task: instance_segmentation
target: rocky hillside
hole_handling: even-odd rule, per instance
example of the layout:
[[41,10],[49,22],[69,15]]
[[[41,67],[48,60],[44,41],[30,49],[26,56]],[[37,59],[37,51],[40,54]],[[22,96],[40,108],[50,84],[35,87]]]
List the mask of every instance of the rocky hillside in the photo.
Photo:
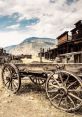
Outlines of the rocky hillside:
[[31,55],[35,54],[34,55],[38,53],[40,50],[40,48],[44,48],[46,50],[49,48],[51,48],[55,46],[56,41],[54,39],[48,38],[44,38],[30,37],[32,38],[28,38],[26,39],[18,45],[16,45],[10,46],[5,48],[7,52],[11,53],[15,55],[22,54],[33,54]]

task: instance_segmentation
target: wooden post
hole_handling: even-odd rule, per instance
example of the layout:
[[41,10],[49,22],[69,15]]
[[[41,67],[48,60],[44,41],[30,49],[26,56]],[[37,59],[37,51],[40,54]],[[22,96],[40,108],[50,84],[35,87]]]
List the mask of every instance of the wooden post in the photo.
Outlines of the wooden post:
[[42,48],[40,48],[40,63],[42,63]]
[[50,59],[50,50],[48,54],[49,54],[49,61]]

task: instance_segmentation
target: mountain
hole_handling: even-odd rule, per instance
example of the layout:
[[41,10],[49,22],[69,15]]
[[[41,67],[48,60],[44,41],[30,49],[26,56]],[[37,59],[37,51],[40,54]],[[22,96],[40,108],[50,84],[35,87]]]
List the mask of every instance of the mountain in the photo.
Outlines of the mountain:
[[49,48],[51,48],[55,46],[56,41],[54,39],[48,38],[43,38],[33,37],[29,37],[31,38],[26,38],[24,41],[17,45],[10,46],[5,48],[7,52],[8,52],[15,55],[24,54],[29,54],[36,55],[40,50],[40,48],[44,48],[46,50]]
[[7,53],[10,53],[8,52],[16,47],[16,45],[12,45],[4,48],[5,49]]
[[54,43],[54,39],[48,38],[41,38],[35,37],[31,37],[26,39],[20,44],[26,43],[30,43],[38,41],[40,42],[40,41],[44,42],[48,42],[51,43],[49,42]]

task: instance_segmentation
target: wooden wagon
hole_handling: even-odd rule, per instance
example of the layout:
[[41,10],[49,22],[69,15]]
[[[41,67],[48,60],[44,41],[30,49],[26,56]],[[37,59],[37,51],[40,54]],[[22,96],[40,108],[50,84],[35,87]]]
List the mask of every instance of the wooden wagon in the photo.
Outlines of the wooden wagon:
[[4,85],[7,89],[12,91],[13,93],[17,93],[19,91],[21,84],[21,79],[25,77],[31,78],[30,79],[34,84],[39,85],[44,85],[45,83],[45,87],[46,93],[48,98],[52,104],[54,106],[65,111],[70,112],[77,110],[82,106],[82,72],[82,64],[54,64],[44,63],[26,64],[16,64],[9,63],[5,64],[4,63],[2,70],[2,80]]

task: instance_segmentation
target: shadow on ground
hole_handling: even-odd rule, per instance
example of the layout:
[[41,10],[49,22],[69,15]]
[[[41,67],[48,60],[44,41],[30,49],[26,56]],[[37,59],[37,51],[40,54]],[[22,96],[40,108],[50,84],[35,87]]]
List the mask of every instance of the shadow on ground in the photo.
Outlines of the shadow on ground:
[[23,83],[20,90],[18,94],[20,95],[23,94],[32,92],[37,93],[46,94],[45,89],[45,87],[43,86],[39,86],[32,83]]

